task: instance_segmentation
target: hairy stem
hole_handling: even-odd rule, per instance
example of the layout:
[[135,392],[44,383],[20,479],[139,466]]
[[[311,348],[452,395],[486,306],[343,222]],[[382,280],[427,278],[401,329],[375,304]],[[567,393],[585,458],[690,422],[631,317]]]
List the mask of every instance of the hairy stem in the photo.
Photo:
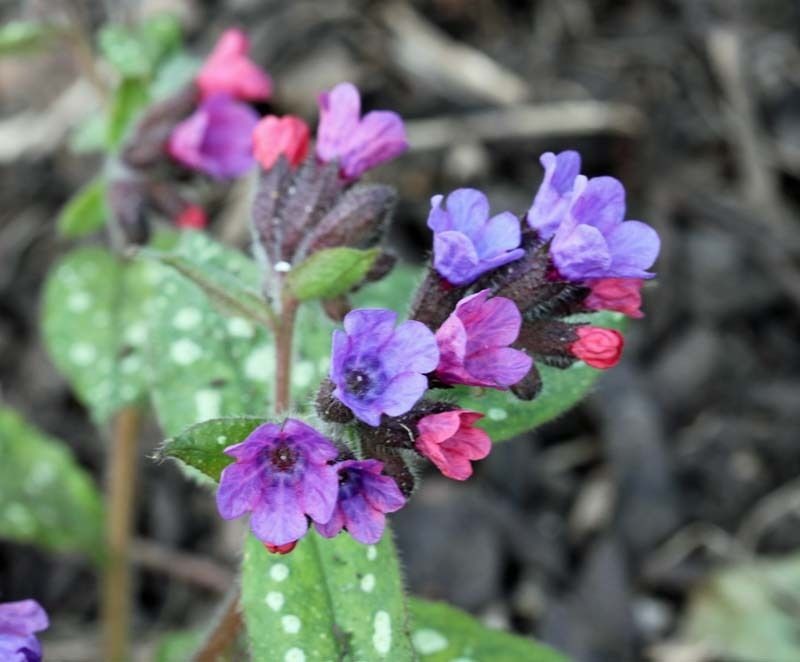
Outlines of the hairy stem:
[[140,411],[134,407],[127,407],[119,412],[114,422],[114,428],[107,475],[107,494],[106,537],[107,555],[103,585],[103,599],[104,659],[118,661],[127,660],[129,652],[129,634],[131,611],[131,577],[130,554],[134,513],[134,498],[138,449],[138,434],[140,423]]
[[295,320],[299,303],[295,299],[284,298],[284,303],[277,326],[275,338],[276,364],[274,409],[277,416],[289,410],[291,403],[291,370],[292,350]]

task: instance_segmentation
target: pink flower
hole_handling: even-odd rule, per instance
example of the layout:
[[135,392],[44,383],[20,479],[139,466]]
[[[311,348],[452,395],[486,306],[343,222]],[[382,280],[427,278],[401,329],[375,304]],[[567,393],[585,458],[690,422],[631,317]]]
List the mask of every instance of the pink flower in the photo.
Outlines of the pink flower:
[[272,90],[272,82],[269,75],[248,58],[249,42],[246,35],[238,29],[229,29],[223,33],[212,52],[203,65],[196,79],[197,84],[204,98],[217,93],[226,93],[238,99],[246,101],[263,101],[270,97]]
[[607,369],[616,365],[622,354],[624,343],[624,336],[616,330],[590,326],[579,326],[576,330],[578,339],[570,345],[570,350],[574,356],[582,360],[589,366],[600,369]]
[[473,425],[484,416],[480,413],[466,410],[454,410],[425,416],[417,424],[419,435],[416,441],[416,449],[434,463],[444,476],[457,480],[465,480],[472,475],[471,461],[485,458],[491,450],[491,442],[487,433]]
[[256,159],[264,170],[269,170],[276,162],[281,154],[285,155],[292,166],[297,166],[305,157],[308,151],[310,136],[308,125],[302,119],[290,115],[279,117],[270,115],[262,118],[256,126],[253,133],[254,153]]
[[245,173],[254,163],[252,153],[252,134],[259,117],[252,108],[224,94],[218,94],[205,99],[194,113],[175,127],[169,139],[168,150],[171,156],[186,167],[202,172],[216,179],[233,179]]
[[641,295],[641,289],[644,283],[644,279],[612,278],[605,278],[587,281],[587,285],[591,288],[591,292],[584,302],[586,307],[592,310],[606,310],[620,312],[634,318],[640,318],[644,316],[640,309],[642,300]]
[[520,312],[512,300],[502,297],[489,298],[490,291],[486,289],[460,300],[454,311],[435,334],[440,353],[440,360],[435,374],[444,383],[491,387],[499,389],[506,389],[521,380],[530,370],[533,361],[524,352],[508,347],[517,339],[522,321]]
[[204,229],[207,224],[207,217],[203,208],[198,205],[193,204],[189,204],[179,213],[175,219],[176,225],[181,228],[190,229]]
[[357,88],[350,83],[341,83],[319,97],[320,121],[317,133],[316,155],[322,162],[339,161],[342,177],[348,180],[354,180],[361,176],[365,171],[397,156],[406,150],[408,145],[404,127],[401,118],[396,113],[388,111],[373,111],[360,118],[361,102]]

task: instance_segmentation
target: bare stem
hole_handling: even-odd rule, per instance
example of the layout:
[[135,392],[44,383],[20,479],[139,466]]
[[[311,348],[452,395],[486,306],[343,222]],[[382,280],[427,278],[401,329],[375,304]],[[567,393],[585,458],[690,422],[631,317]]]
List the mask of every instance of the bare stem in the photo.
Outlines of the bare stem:
[[274,409],[277,416],[289,410],[291,403],[291,366],[294,326],[299,302],[290,298],[284,298],[282,310],[277,324],[275,341],[276,361]]
[[221,614],[215,626],[204,642],[202,647],[195,655],[191,662],[216,662],[231,648],[242,625],[242,618],[239,609],[239,590],[237,586],[230,591],[225,600]]
[[118,661],[127,659],[129,652],[129,634],[131,615],[131,580],[130,555],[134,509],[134,498],[138,449],[138,434],[140,423],[140,413],[136,407],[127,407],[119,412],[114,422],[114,429],[107,475],[107,494],[106,537],[107,555],[103,586],[104,659]]

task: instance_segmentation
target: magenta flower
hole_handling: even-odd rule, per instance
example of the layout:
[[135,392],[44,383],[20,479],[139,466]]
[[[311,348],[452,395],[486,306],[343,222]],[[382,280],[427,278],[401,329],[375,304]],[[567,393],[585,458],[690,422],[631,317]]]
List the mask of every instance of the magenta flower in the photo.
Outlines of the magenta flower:
[[521,380],[530,370],[533,361],[524,352],[508,347],[518,336],[522,320],[519,310],[511,300],[503,297],[488,298],[490,291],[486,289],[460,300],[455,310],[435,333],[440,352],[440,360],[435,374],[442,381],[449,384],[459,384],[506,389]]
[[34,633],[47,629],[49,621],[47,614],[37,601],[29,599],[20,601],[4,603],[0,604],[0,659],[4,662],[40,662],[42,655],[41,646]]
[[216,179],[233,179],[247,172],[254,165],[252,135],[259,116],[247,105],[236,101],[227,95],[217,94],[203,101],[194,113],[176,126],[169,138],[168,147],[169,154],[184,166],[204,173]]
[[483,274],[522,257],[524,252],[520,247],[520,222],[511,212],[504,212],[489,219],[489,204],[485,195],[476,189],[459,189],[447,195],[446,208],[442,207],[443,196],[437,195],[431,199],[431,211],[428,218],[428,225],[434,232],[434,267],[441,276],[454,285],[467,285]]
[[204,98],[219,93],[224,93],[244,101],[263,101],[270,97],[272,89],[272,82],[268,74],[248,58],[249,42],[246,35],[238,29],[228,29],[221,36],[212,52],[203,65],[196,79],[197,84]]
[[321,162],[339,161],[342,177],[348,180],[355,180],[368,170],[403,153],[409,147],[401,117],[392,111],[372,111],[360,117],[361,105],[360,95],[356,87],[350,83],[340,83],[328,92],[319,96],[320,120],[317,134],[316,153]]
[[608,278],[604,279],[591,280],[584,283],[592,289],[584,302],[585,307],[591,310],[604,310],[620,312],[632,318],[640,318],[645,317],[640,308],[642,301],[641,290],[644,283],[643,279],[615,278]]
[[379,426],[381,415],[398,416],[410,410],[427,389],[428,382],[424,374],[434,370],[439,360],[439,353],[433,333],[421,322],[407,321],[394,328],[397,316],[393,311],[381,309],[356,309],[344,317],[344,331],[334,331],[332,349],[330,377],[335,385],[334,396],[350,409],[357,418],[372,426]]
[[224,452],[237,460],[222,471],[217,494],[218,511],[224,519],[238,518],[247,512],[251,512],[250,525],[255,536],[264,543],[274,546],[282,546],[297,540],[306,533],[308,526],[307,516],[317,523],[329,522],[335,506],[338,489],[338,477],[331,463],[338,454],[336,447],[325,437],[303,422],[289,418],[281,425],[267,422],[255,429],[243,442],[226,448]]
[[385,513],[397,511],[405,505],[405,499],[395,481],[390,477],[381,474],[383,463],[376,460],[348,460],[338,463],[335,467],[339,474],[339,494],[332,518],[325,524],[314,524],[320,534],[328,538],[334,537],[343,529],[347,530],[354,539],[365,544],[373,544],[379,542],[385,527]]
[[542,240],[551,240],[550,253],[553,263],[562,278],[574,282],[602,278],[651,278],[655,275],[647,271],[658,256],[660,245],[658,234],[648,225],[639,221],[625,221],[625,189],[619,181],[611,177],[598,177],[589,179],[577,173],[580,167],[580,158],[576,152],[563,152],[557,156],[546,152],[539,160],[545,168],[545,177],[527,215],[528,224],[538,231]]
[[473,426],[484,414],[467,410],[454,410],[425,416],[417,424],[419,434],[415,443],[416,449],[424,456],[430,459],[445,476],[457,480],[465,480],[472,475],[471,461],[485,458],[491,450],[491,442],[487,432]]

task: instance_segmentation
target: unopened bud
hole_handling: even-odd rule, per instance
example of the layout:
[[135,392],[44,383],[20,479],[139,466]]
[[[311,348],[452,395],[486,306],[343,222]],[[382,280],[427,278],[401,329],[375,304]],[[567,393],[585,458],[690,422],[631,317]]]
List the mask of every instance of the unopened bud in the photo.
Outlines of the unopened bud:
[[330,422],[343,424],[352,421],[354,417],[352,411],[333,395],[335,386],[331,380],[325,379],[321,385],[317,393],[315,405],[318,415],[324,420]]
[[577,327],[578,340],[569,347],[575,356],[594,368],[607,369],[617,364],[621,356],[624,345],[624,336],[616,330],[590,326],[586,325]]
[[269,543],[263,543],[266,550],[271,553],[282,555],[288,554],[294,550],[296,546],[298,541],[297,540],[281,545],[273,545]]
[[284,155],[292,166],[296,166],[303,161],[308,151],[310,136],[310,132],[306,123],[298,117],[289,115],[281,117],[271,115],[265,117],[260,120],[253,132],[254,156],[264,170],[268,170],[274,166],[280,156]]

